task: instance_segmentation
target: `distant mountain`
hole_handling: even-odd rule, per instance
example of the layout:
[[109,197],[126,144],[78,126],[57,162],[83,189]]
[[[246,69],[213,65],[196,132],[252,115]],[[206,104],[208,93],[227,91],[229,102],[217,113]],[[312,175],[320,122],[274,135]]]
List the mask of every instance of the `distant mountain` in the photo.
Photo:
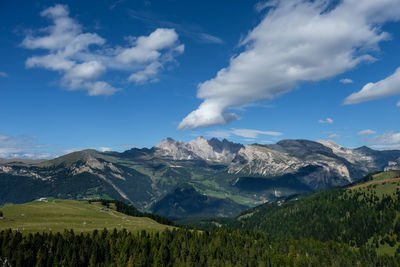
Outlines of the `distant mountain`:
[[275,144],[267,145],[252,144],[246,146],[225,140],[199,138],[185,143],[168,138],[152,148],[133,148],[124,152],[99,152],[95,150],[85,150],[76,152],[51,160],[35,162],[7,160],[0,161],[0,204],[26,202],[42,197],[77,199],[107,197],[121,200],[133,204],[141,210],[152,211],[169,217],[234,215],[246,208],[251,207],[289,195],[348,184],[359,179],[368,173],[382,170],[400,159],[400,150],[379,151],[364,147],[353,149],[342,147],[330,141],[283,140]]

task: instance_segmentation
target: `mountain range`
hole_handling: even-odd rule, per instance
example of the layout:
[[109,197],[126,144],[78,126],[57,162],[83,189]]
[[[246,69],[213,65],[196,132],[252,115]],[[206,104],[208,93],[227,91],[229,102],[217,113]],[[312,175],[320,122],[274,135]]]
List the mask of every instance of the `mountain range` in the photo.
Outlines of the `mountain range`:
[[23,203],[42,197],[51,197],[71,199],[109,198],[122,200],[144,211],[150,211],[160,215],[175,219],[189,217],[232,216],[239,214],[242,210],[290,195],[314,191],[336,186],[343,186],[359,179],[368,173],[396,167],[400,159],[400,150],[379,151],[364,147],[353,149],[343,147],[331,141],[283,140],[275,144],[264,145],[258,144],[244,145],[214,138],[209,140],[201,137],[186,143],[168,138],[151,148],[135,148],[122,152],[101,152],[94,150],[85,150],[71,153],[54,159],[43,161],[9,160],[0,160],[0,204],[9,203]]

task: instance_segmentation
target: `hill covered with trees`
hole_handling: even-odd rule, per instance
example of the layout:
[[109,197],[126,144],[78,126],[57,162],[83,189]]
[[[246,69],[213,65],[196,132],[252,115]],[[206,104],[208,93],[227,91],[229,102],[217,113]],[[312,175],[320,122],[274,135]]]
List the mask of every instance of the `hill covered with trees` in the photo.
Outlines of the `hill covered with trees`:
[[[400,178],[400,171],[392,171],[368,175],[357,183],[345,188],[337,188],[319,192],[307,197],[301,197],[285,202],[269,203],[243,213],[234,220],[223,220],[219,222],[225,227],[249,230],[257,230],[266,233],[269,237],[277,239],[295,239],[310,238],[321,241],[329,241],[342,242],[355,247],[365,246],[374,249],[381,253],[392,255],[400,253]],[[208,220],[208,226],[212,225]]]

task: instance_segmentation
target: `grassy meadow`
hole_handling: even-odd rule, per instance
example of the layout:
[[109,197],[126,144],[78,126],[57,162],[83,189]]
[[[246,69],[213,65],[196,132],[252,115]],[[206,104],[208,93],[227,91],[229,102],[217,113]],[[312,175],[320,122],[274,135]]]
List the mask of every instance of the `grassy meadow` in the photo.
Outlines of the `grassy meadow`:
[[96,229],[101,230],[105,228],[110,229],[126,229],[129,231],[139,231],[143,230],[152,231],[159,231],[171,227],[157,223],[156,221],[146,217],[135,217],[126,215],[116,211],[111,208],[110,209],[103,206],[98,202],[87,203],[87,201],[65,200],[59,200],[57,199],[46,202],[40,201],[36,201],[23,204],[6,204],[0,208],[3,213],[3,218],[0,218],[0,230],[11,228],[11,229],[20,231],[24,233],[43,232],[61,232],[65,229],[72,229],[76,232],[89,232]]

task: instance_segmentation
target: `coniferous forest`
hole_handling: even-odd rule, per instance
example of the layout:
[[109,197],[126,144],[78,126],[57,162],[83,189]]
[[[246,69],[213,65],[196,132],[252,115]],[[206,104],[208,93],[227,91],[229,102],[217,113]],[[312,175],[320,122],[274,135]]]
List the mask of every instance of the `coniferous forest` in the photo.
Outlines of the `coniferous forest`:
[[374,250],[363,247],[355,248],[334,241],[322,242],[310,239],[290,240],[285,239],[272,241],[265,234],[254,232],[244,232],[236,230],[196,231],[184,229],[177,230],[152,233],[143,232],[133,233],[125,231],[95,231],[89,234],[74,234],[73,230],[59,233],[30,234],[26,235],[8,230],[0,232],[1,255],[0,260],[1,266],[218,266],[363,266],[395,266],[399,261],[399,257],[378,256]]

